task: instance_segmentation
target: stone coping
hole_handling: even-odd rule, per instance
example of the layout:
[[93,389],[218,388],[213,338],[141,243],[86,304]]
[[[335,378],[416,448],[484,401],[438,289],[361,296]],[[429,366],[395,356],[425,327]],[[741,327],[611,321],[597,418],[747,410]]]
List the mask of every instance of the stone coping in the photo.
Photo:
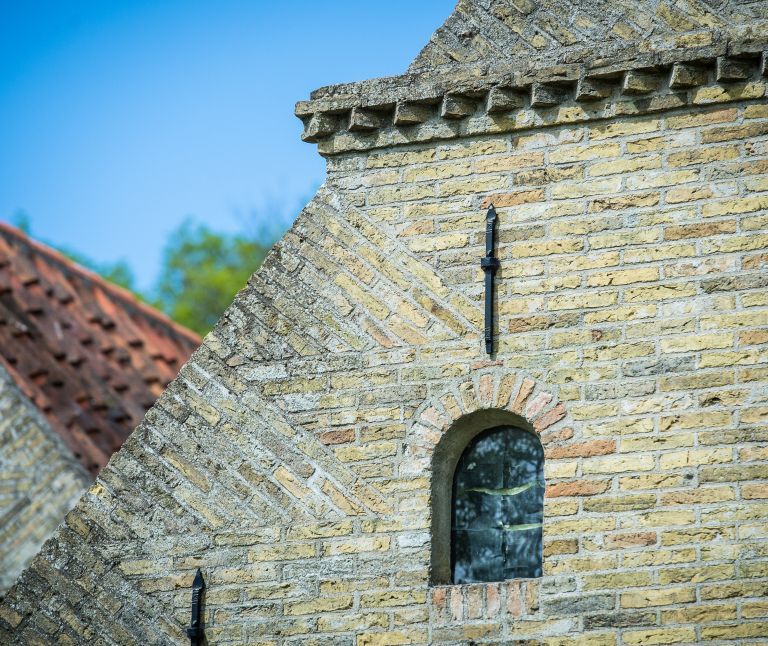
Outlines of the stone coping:
[[738,39],[705,40],[703,45],[648,52],[615,51],[613,57],[597,56],[577,62],[564,62],[551,66],[501,69],[463,66],[454,73],[427,73],[406,75],[318,89],[310,100],[296,104],[296,114],[304,123],[303,141],[317,143],[320,154],[329,155],[434,140],[494,133],[588,119],[598,119],[670,109],[685,105],[764,97],[768,65],[766,41],[768,26],[761,23],[752,30],[742,30]]

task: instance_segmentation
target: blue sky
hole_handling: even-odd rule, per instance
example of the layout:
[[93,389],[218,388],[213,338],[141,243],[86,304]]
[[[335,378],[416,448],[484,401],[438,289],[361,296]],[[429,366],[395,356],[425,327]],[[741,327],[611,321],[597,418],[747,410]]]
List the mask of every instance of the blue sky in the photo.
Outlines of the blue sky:
[[188,215],[219,230],[235,231],[268,217],[287,223],[323,179],[324,163],[314,146],[300,142],[301,123],[293,115],[293,105],[319,86],[401,73],[453,8],[454,0],[391,0],[385,4],[342,0],[265,2],[226,0],[127,0],[77,1],[0,0],[0,218],[12,222],[21,210],[30,216],[33,235],[77,250],[100,262],[128,259],[143,289],[156,277],[166,236]]

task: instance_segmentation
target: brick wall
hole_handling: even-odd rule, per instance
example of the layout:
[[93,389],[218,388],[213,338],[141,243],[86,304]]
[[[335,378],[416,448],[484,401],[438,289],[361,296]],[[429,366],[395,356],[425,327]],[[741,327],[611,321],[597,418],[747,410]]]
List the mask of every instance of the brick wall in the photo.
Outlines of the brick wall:
[[[573,111],[553,109],[539,128],[332,156],[325,184],[140,426],[0,607],[0,626],[14,639],[43,644],[53,636],[76,643],[184,643],[191,581],[198,566],[206,576],[205,621],[209,643],[355,645],[506,643],[528,639],[547,645],[591,644],[758,643],[768,635],[768,504],[768,281],[768,118],[762,82],[700,89],[698,105],[654,113],[575,122]],[[430,586],[432,455],[461,420],[490,409],[523,416],[539,433],[545,449],[544,573],[542,579],[467,586]],[[484,208],[491,200],[499,210],[498,354],[488,360],[482,352],[482,273]]]
[[36,408],[19,390],[5,370],[0,367],[0,597],[10,586],[75,503],[87,486],[89,478]]

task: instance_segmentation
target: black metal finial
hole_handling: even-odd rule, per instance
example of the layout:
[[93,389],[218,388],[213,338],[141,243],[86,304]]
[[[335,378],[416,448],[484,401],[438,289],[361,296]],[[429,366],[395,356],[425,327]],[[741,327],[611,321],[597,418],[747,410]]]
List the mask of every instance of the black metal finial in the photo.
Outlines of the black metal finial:
[[485,327],[484,331],[485,343],[485,349],[488,354],[493,354],[493,331],[494,323],[493,319],[494,305],[494,277],[496,272],[500,265],[499,259],[495,257],[495,226],[497,218],[497,214],[493,205],[491,204],[486,215],[486,254],[481,260],[481,267],[485,274]]
[[198,567],[192,585],[191,625],[186,630],[188,638],[189,637],[191,646],[202,646],[203,643],[204,633],[201,621],[201,599],[202,593],[205,587],[205,583],[200,569]]

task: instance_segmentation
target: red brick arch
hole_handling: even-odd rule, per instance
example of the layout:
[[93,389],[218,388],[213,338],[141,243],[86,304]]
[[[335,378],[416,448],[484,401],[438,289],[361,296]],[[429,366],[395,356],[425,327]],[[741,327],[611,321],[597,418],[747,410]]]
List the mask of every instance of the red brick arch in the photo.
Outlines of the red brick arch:
[[523,428],[537,435],[545,446],[552,440],[566,441],[573,437],[573,430],[567,425],[567,411],[554,392],[545,388],[531,377],[499,370],[486,370],[452,385],[426,402],[419,408],[409,429],[401,475],[429,473],[431,494],[431,550],[430,579],[433,584],[447,584],[450,580],[449,537],[450,533],[451,483],[457,461],[470,440],[485,429],[508,424]]
[[568,413],[564,404],[558,401],[556,393],[542,385],[533,378],[520,373],[511,373],[502,369],[489,371],[485,371],[447,387],[444,392],[438,393],[423,403],[415,414],[406,439],[406,460],[403,466],[408,471],[424,473],[424,468],[429,468],[435,448],[441,441],[446,433],[462,419],[468,416],[485,411],[509,414],[509,419],[516,419],[538,435],[544,445],[554,441],[570,439],[574,433],[568,425]]

